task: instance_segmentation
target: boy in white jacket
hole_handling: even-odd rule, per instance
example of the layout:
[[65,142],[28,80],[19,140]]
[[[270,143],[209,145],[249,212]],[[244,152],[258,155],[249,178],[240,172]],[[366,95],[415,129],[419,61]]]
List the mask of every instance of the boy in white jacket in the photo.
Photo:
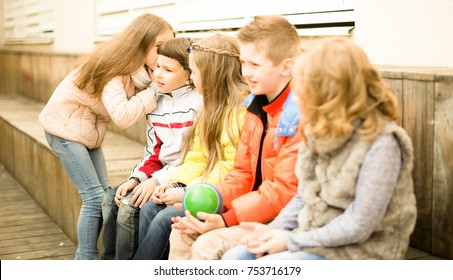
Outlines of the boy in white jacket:
[[188,64],[188,56],[186,49],[190,42],[187,38],[176,38],[161,44],[158,48],[158,56],[156,68],[154,72],[154,80],[153,87],[158,96],[157,107],[153,112],[147,114],[147,137],[148,141],[144,156],[132,170],[128,180],[115,189],[110,189],[106,194],[103,201],[103,214],[104,222],[102,259],[132,259],[138,246],[138,228],[139,210],[146,202],[150,200],[156,186],[166,182],[176,170],[186,135],[197,119],[202,106],[202,97],[194,87],[190,79],[190,70]]

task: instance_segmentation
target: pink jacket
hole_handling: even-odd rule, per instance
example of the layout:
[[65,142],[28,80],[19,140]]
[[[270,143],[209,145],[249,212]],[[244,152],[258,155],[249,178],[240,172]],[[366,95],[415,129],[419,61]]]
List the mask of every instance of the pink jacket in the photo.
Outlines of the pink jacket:
[[[141,75],[142,89],[136,88],[130,76],[116,77],[109,82],[105,87],[101,98],[94,98],[90,96],[85,92],[78,89],[73,82],[75,76],[78,70],[76,69],[69,74],[57,87],[46,105],[39,116],[39,121],[46,131],[67,140],[80,143],[91,149],[102,145],[107,127],[107,125],[112,121],[121,128],[126,128],[130,126],[156,108],[156,98],[154,92],[143,80],[144,75]],[[133,78],[137,79],[138,75]]]

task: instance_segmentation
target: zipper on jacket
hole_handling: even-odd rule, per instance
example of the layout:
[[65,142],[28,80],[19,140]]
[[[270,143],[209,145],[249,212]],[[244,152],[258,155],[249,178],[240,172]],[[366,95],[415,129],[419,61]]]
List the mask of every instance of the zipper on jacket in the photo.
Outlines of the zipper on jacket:
[[97,133],[96,132],[95,147],[96,147],[100,146],[98,142],[99,140],[99,136],[100,134],[98,129],[97,126],[99,115],[95,115],[95,130]]
[[[167,125],[171,132],[172,130],[173,132],[171,125],[171,124],[173,117],[173,111],[171,111],[169,115],[169,121],[167,121],[168,124]],[[171,95],[170,98],[170,102],[172,103],[172,107],[173,109],[175,105],[174,104],[174,99]]]

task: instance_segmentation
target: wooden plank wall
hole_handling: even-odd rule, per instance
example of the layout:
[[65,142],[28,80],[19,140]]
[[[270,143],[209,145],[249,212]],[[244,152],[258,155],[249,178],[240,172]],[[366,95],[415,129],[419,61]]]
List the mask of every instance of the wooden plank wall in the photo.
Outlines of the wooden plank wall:
[[[378,66],[386,82],[395,92],[400,102],[401,116],[399,121],[413,140],[415,156],[414,172],[413,172],[418,211],[417,225],[411,238],[411,246],[439,257],[453,259],[453,202],[453,130],[453,74],[453,69],[431,68],[418,68],[390,67]],[[56,54],[37,54],[6,51],[0,51],[0,94],[18,94],[44,103],[50,96],[53,90],[59,82],[71,70],[77,56]],[[146,143],[144,132],[146,124],[144,121],[126,130],[121,130],[111,125],[110,129],[142,143]],[[45,164],[45,160],[36,164]]]
[[[66,54],[37,53],[0,50],[0,95],[18,95],[30,98],[39,102],[46,103],[53,91],[64,77],[75,67],[81,55]],[[109,127],[110,130],[146,145],[146,136],[144,132],[146,128],[146,120],[144,119],[136,124],[126,129],[121,129],[112,123]]]
[[439,75],[436,80],[435,86],[434,97],[435,102],[434,113],[435,129],[434,129],[433,190],[433,210],[432,208],[433,226],[432,231],[434,236],[432,246],[432,250],[435,254],[446,258],[453,259],[453,176],[453,79],[451,75]]
[[401,122],[413,141],[415,159],[413,177],[417,203],[418,215],[416,227],[411,237],[411,246],[438,256],[453,259],[453,222],[451,218],[453,211],[453,153],[453,69],[425,68],[408,68],[380,67],[382,75],[389,86],[397,93],[401,106]]

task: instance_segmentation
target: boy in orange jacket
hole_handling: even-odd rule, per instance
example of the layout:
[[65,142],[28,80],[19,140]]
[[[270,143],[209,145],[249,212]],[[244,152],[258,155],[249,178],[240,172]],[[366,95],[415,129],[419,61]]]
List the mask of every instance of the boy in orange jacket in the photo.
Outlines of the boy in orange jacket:
[[240,44],[240,58],[242,62],[242,74],[247,81],[252,92],[243,104],[248,107],[240,143],[236,154],[234,167],[217,187],[222,195],[225,209],[222,214],[198,213],[197,219],[186,210],[185,217],[174,217],[170,239],[170,250],[169,259],[220,259],[225,251],[239,244],[239,241],[247,232],[238,226],[239,222],[248,221],[267,223],[273,220],[284,206],[296,195],[298,181],[295,174],[295,166],[301,138],[300,134],[297,130],[300,117],[298,104],[293,100],[290,84],[292,68],[295,59],[300,52],[300,39],[294,26],[281,16],[257,16],[252,22],[239,30],[238,37]]

